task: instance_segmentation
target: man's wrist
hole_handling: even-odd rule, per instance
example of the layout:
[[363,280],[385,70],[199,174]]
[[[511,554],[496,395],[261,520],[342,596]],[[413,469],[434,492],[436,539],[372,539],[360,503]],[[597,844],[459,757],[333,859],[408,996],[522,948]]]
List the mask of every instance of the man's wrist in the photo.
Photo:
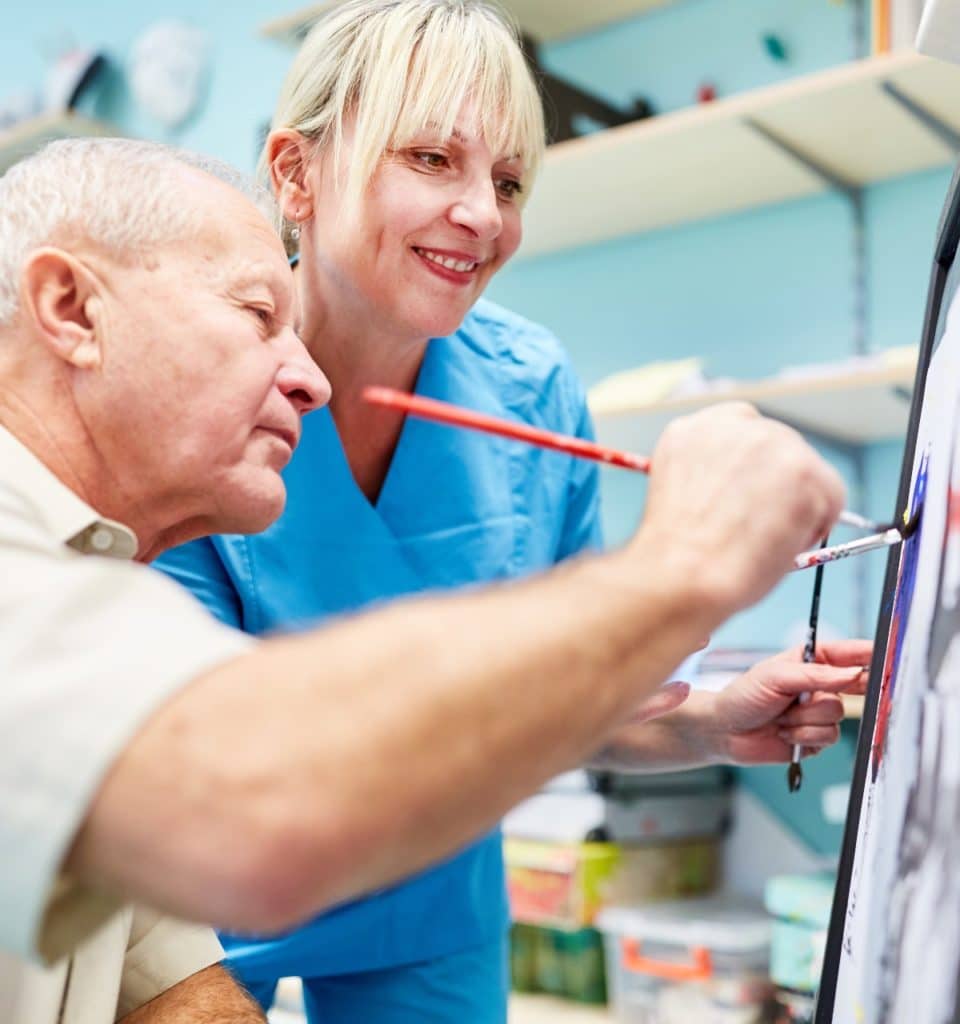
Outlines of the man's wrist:
[[698,549],[685,543],[684,539],[643,524],[624,552],[624,557],[629,558],[638,577],[655,588],[663,607],[673,620],[687,625],[698,641],[702,641],[738,609],[730,605],[729,588],[718,581],[707,556]]

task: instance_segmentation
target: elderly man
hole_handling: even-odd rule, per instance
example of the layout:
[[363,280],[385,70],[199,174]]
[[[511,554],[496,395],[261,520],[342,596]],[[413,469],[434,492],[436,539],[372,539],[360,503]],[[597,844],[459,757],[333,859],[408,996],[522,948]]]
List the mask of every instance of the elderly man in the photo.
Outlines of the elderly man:
[[[74,951],[73,962],[20,980],[20,1003],[3,1020],[134,1021],[260,1019],[213,964],[220,954],[207,933],[124,905],[124,900],[238,929],[283,928],[330,904],[413,872],[480,832],[539,783],[592,753],[717,625],[767,592],[791,565],[791,557],[829,529],[843,503],[840,479],[795,433],[738,405],[676,422],[656,449],[646,516],[634,540],[620,552],[579,561],[541,579],[462,596],[411,601],[312,633],[257,644],[217,624],[176,585],[124,559],[148,560],[167,547],[204,533],[260,530],[283,509],[282,470],[298,440],[301,415],[326,400],[329,388],[292,332],[292,282],[279,241],[253,202],[206,170],[152,144],[105,140],[55,144],[0,178],[0,739],[0,948],[50,961]],[[858,686],[863,649],[849,649],[846,667],[806,665],[778,680],[750,679],[733,698],[652,723],[648,752],[667,761],[720,759],[751,743],[756,759],[783,755],[793,741],[817,747],[834,739],[840,703],[829,692]],[[786,710],[805,688],[823,691],[801,709]],[[685,696],[660,696],[658,712]]]

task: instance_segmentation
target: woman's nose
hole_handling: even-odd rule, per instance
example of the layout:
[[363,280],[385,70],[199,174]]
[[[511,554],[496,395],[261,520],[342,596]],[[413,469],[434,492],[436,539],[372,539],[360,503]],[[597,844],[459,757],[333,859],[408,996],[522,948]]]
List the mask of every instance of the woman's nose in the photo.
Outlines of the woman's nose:
[[457,225],[465,227],[478,238],[484,240],[493,240],[500,235],[503,225],[502,217],[494,184],[490,179],[475,183],[465,189],[451,209],[451,218]]

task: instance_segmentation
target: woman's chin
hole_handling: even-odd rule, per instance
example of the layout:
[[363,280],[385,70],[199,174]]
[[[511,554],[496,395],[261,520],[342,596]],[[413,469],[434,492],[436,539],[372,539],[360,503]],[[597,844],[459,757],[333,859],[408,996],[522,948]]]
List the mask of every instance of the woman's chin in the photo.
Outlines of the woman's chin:
[[472,294],[468,300],[465,296],[463,301],[427,304],[426,308],[414,312],[408,319],[412,333],[424,338],[434,338],[447,337],[457,331],[479,296]]

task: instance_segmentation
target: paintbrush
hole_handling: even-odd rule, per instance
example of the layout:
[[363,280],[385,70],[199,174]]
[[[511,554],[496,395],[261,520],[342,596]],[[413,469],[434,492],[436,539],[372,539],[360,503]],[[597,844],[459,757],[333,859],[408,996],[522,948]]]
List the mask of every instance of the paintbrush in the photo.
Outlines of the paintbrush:
[[[820,599],[825,562],[821,561],[817,566],[810,612],[802,657],[804,663],[815,662]],[[801,744],[795,744],[792,749],[791,759],[787,774],[788,788],[791,793],[799,791],[802,781],[802,767],[801,763],[802,749]],[[809,699],[809,693],[802,693],[798,699],[799,704],[805,704]],[[820,551],[826,550],[829,537],[825,536],[821,544]]]
[[920,518],[920,509],[909,520],[905,515],[903,524],[892,526],[874,534],[830,547],[823,547],[802,553],[795,557],[794,571],[816,567],[835,561],[881,548],[893,546],[910,538],[918,529]]
[[[817,566],[810,614],[802,659],[805,664],[815,660],[816,642],[820,598],[824,568],[826,564],[849,556],[884,547],[888,547],[906,541],[916,533],[919,526],[922,507],[908,518],[905,512],[903,523],[869,537],[828,548],[826,536],[819,549],[797,556],[795,568],[800,569]],[[802,783],[801,744],[794,744],[787,775],[788,788],[791,793],[798,791]],[[798,698],[799,703],[807,703],[810,695],[805,693]]]
[[[364,400],[372,404],[397,410],[426,420],[501,436],[574,456],[644,473],[649,473],[651,461],[649,457],[612,449],[584,439],[518,423],[471,410],[446,402],[378,386],[368,386],[363,391]],[[839,517],[839,522],[853,528],[880,531],[888,528],[859,514],[844,510]]]

